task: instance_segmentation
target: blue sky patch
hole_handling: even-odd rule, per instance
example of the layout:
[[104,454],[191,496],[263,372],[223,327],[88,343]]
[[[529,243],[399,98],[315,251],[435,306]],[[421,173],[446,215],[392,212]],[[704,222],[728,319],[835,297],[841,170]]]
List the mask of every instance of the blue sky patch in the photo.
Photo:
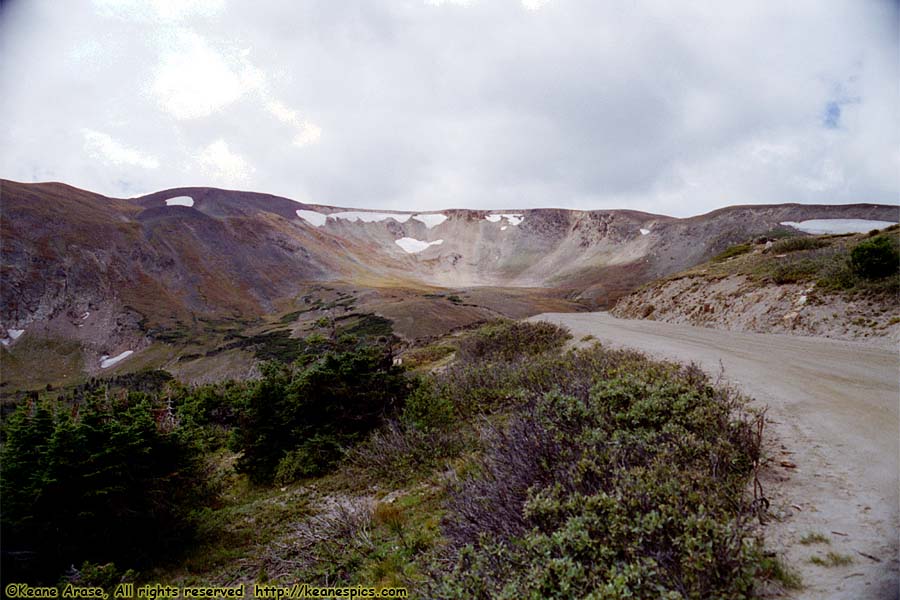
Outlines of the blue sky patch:
[[826,104],[826,106],[823,118],[823,123],[826,128],[835,129],[840,126],[841,110],[840,104],[836,101],[831,101]]

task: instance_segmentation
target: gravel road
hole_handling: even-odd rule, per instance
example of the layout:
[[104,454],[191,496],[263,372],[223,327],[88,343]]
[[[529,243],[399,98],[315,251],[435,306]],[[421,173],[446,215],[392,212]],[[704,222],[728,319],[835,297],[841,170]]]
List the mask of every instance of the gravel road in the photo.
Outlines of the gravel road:
[[[784,594],[793,598],[900,599],[900,482],[897,475],[900,462],[900,353],[852,342],[776,334],[741,333],[651,321],[618,319],[605,313],[546,313],[529,319],[556,322],[571,329],[577,341],[588,334],[613,347],[632,347],[658,358],[697,363],[715,377],[724,367],[724,378],[754,399],[755,405],[767,405],[767,453],[771,459],[762,478],[774,517],[764,529],[768,547],[783,553],[787,563],[802,575],[805,589]],[[827,567],[810,563],[811,556],[825,557],[829,551],[852,557],[852,564]],[[831,543],[802,545],[799,538],[812,531],[826,535]]]

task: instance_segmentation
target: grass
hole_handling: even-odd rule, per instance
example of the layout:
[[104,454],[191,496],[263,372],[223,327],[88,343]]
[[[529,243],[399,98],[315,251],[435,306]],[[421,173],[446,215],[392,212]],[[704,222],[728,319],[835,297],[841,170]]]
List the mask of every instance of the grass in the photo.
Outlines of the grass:
[[360,337],[369,336],[367,337],[390,336],[393,332],[393,322],[389,319],[373,314],[362,314],[354,324],[340,328],[339,335],[350,335]]
[[753,250],[753,245],[749,243],[740,244],[731,246],[713,258],[711,262],[722,262],[731,258],[745,254]]
[[456,346],[448,343],[436,343],[420,348],[415,348],[406,352],[402,357],[404,366],[410,369],[416,369],[431,366],[451,355],[456,351]]
[[762,571],[766,573],[768,578],[781,584],[785,589],[792,590],[798,590],[803,588],[803,581],[801,576],[797,570],[790,567],[782,560],[776,557],[766,557],[761,561]]
[[830,539],[826,536],[820,533],[816,532],[809,532],[800,538],[800,543],[804,545],[819,544],[830,544]]
[[809,558],[809,563],[825,567],[846,566],[855,562],[851,556],[838,553],[833,551],[829,551],[824,558],[820,556],[816,555]]

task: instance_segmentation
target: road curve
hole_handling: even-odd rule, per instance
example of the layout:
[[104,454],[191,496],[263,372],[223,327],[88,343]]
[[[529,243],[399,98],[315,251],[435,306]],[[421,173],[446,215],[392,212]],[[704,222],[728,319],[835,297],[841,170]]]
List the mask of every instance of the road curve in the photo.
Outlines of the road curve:
[[[773,501],[773,512],[781,517],[765,529],[767,544],[783,552],[787,560],[803,577],[805,589],[790,595],[797,598],[900,598],[900,541],[900,469],[900,354],[858,343],[788,335],[735,332],[653,321],[617,319],[606,313],[545,313],[529,319],[555,322],[569,328],[577,341],[590,334],[605,345],[634,348],[658,358],[697,363],[715,377],[723,367],[725,378],[759,403],[767,406],[770,465],[764,482]],[[808,562],[813,555],[823,556],[829,550],[853,557],[851,565],[824,568]],[[798,539],[813,530],[832,538],[829,545],[802,545]],[[779,465],[783,459],[798,465],[795,469]]]

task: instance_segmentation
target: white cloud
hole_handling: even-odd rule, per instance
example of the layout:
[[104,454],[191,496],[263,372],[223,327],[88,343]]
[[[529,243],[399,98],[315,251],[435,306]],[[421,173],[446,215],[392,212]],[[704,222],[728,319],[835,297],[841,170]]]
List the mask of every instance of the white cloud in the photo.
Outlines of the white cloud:
[[474,0],[425,0],[425,4],[432,6],[452,5],[463,6],[467,6],[473,4]]
[[271,100],[266,103],[266,109],[280,121],[292,127],[295,131],[292,143],[296,146],[303,146],[318,142],[321,136],[322,130],[317,125],[301,118],[298,113],[276,100]]
[[549,3],[550,0],[521,0],[522,6],[527,10],[531,11],[535,11],[539,10]]
[[219,139],[200,150],[194,157],[193,168],[188,169],[189,174],[196,170],[201,174],[205,181],[214,182],[209,185],[231,187],[246,184],[255,170],[244,157],[230,149],[226,141]]
[[190,119],[209,116],[238,99],[247,89],[239,71],[235,72],[219,53],[209,46],[205,40],[195,33],[181,30],[173,39],[173,46],[165,51],[161,64],[157,68],[151,88],[161,107],[177,119]]
[[151,20],[160,21],[181,21],[187,18],[199,16],[212,16],[222,11],[225,5],[224,0],[92,0],[98,13],[104,16],[137,21]]
[[[386,0],[231,2],[220,0],[95,0],[92,10],[60,9],[58,0],[3,3],[0,26],[0,136],[11,151],[0,153],[0,176],[23,180],[60,180],[109,195],[127,195],[186,185],[229,185],[331,205],[428,212],[457,206],[510,212],[527,207],[628,208],[686,216],[734,203],[813,202],[896,202],[900,111],[895,88],[900,76],[897,2],[845,0],[782,3],[735,0],[726,4],[640,0],[624,3],[524,0]],[[185,165],[184,169],[145,168],[155,160],[159,165]],[[83,129],[111,137],[86,139]]]
[[82,133],[84,140],[84,150],[92,157],[114,166],[135,166],[147,169],[155,169],[159,167],[159,160],[154,156],[145,154],[133,148],[127,147],[107,134],[89,129],[83,129]]

